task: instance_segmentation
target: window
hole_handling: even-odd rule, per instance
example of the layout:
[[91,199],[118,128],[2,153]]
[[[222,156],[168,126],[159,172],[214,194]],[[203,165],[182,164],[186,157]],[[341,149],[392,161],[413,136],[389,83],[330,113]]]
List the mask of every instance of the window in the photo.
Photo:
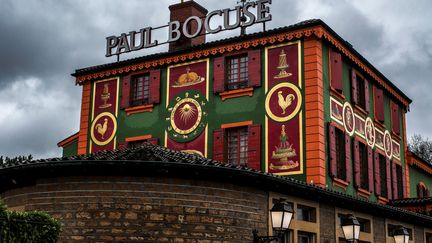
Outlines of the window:
[[429,197],[430,195],[428,188],[425,186],[423,182],[420,182],[417,186],[417,196],[418,198]]
[[426,242],[427,243],[432,243],[432,233],[428,233],[428,231],[425,235],[426,240],[425,238]]
[[364,189],[368,189],[369,187],[369,170],[367,148],[365,144],[361,143],[359,143],[359,149],[360,169],[360,187]]
[[133,76],[132,79],[132,96],[131,103],[133,106],[145,104],[148,104],[149,102],[150,77],[149,73],[146,73],[142,75]]
[[227,129],[227,162],[231,164],[239,165],[243,166],[247,164],[248,154],[248,132],[247,127],[241,127],[235,128]]
[[369,94],[369,84],[367,80],[355,70],[353,68],[351,71],[351,91],[352,99],[353,103],[368,113],[370,109]]
[[346,168],[345,163],[346,163],[345,159],[346,155],[345,146],[345,137],[344,133],[340,130],[339,129],[335,129],[336,141],[336,160],[337,172],[336,177],[343,180],[346,180]]
[[315,243],[315,234],[312,233],[299,231],[298,234],[298,243]]
[[399,199],[403,198],[404,197],[403,192],[403,176],[402,167],[400,165],[396,165],[396,173],[397,179],[396,177],[397,183],[397,194]]
[[299,204],[297,206],[297,212],[296,210],[297,218],[298,220],[310,222],[316,222],[316,210],[315,208]]
[[[399,226],[400,225],[392,224],[387,224],[387,236],[389,237],[393,237],[393,233],[395,229],[396,230]],[[413,240],[413,236],[412,229],[408,227],[404,226],[407,230],[409,234],[409,241],[412,241]]]
[[226,62],[227,70],[227,89],[230,90],[236,89],[245,88],[248,86],[248,56],[246,55],[240,55],[242,56],[238,56],[227,58],[227,64]]
[[226,124],[222,124],[221,129],[217,129],[213,131],[213,159],[219,161],[241,166],[246,166],[257,170],[261,170],[261,158],[260,154],[261,148],[260,130],[261,128],[259,124],[252,124],[252,121],[244,121],[246,122],[241,122]]
[[387,197],[388,194],[387,189],[387,174],[386,169],[387,165],[385,156],[379,154],[380,174],[380,183],[381,189],[380,187],[381,192],[380,196],[385,197]]

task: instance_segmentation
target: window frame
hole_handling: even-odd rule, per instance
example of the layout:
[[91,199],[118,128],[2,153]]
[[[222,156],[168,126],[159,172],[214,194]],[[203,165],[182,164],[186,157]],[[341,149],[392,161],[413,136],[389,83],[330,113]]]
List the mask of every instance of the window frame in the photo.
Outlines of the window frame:
[[[238,126],[236,127],[232,127],[225,130],[226,143],[225,144],[226,158],[226,162],[230,164],[241,166],[248,166],[248,143],[249,141],[248,126]],[[235,149],[237,151],[232,151],[235,155],[234,157],[231,151],[235,148],[232,148],[229,146],[233,143],[230,142],[231,137],[236,137],[235,144],[236,142]]]
[[345,132],[335,127],[336,152],[336,178],[341,179],[339,180],[347,181],[346,159],[346,149]]
[[340,208],[335,208],[335,223],[336,233],[335,237],[336,239],[336,243],[342,243],[346,241],[342,241],[339,239],[344,239],[344,235],[342,229],[340,225],[340,221],[339,216],[340,215],[352,214],[359,219],[361,219],[369,221],[370,225],[370,232],[360,231],[359,240],[359,242],[374,242],[374,227],[373,223],[374,223],[372,215],[362,214],[364,213],[355,212]]
[[[247,88],[249,87],[249,60],[248,53],[246,52],[244,53],[240,53],[235,55],[227,56],[225,58],[225,91],[229,91]],[[232,81],[232,71],[235,70],[236,72],[235,77],[236,75],[235,81]],[[232,69],[233,66],[232,61],[236,60],[238,64],[235,64],[236,68]],[[242,63],[244,65],[242,68]]]
[[[130,98],[130,105],[131,107],[150,104],[150,76],[150,72],[146,72],[137,74],[131,76],[131,86],[130,93],[131,91]],[[139,78],[142,78],[142,87],[138,92],[137,85]],[[137,94],[138,93],[141,93],[142,97],[143,98],[136,98]],[[146,92],[147,90],[147,94],[145,94]]]
[[360,188],[365,190],[369,190],[369,172],[368,153],[368,145],[364,144],[363,142],[359,141],[359,150],[360,162],[359,160],[360,166]]
[[[388,198],[389,193],[387,189],[387,180],[390,178],[387,178],[387,174],[386,167],[387,167],[386,156],[380,153],[378,153],[379,158],[380,172],[380,194],[379,196],[384,198]],[[384,193],[385,191],[385,195]]]

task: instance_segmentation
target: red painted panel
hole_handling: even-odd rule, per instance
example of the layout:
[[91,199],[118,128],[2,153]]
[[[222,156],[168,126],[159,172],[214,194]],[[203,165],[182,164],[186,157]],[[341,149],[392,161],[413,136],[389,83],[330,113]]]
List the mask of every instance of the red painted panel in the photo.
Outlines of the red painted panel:
[[213,131],[213,159],[219,161],[224,162],[224,129],[217,129]]
[[358,98],[359,100],[357,88],[358,87],[357,82],[357,75],[355,69],[351,69],[351,99],[354,104],[358,104]]
[[352,180],[352,174],[351,155],[351,139],[349,135],[347,134],[345,134],[345,156],[346,176],[346,180],[347,182],[351,182]]
[[213,68],[213,92],[216,93],[224,92],[225,88],[225,71],[224,69],[225,63],[224,57],[219,57],[214,59]]
[[158,138],[152,138],[148,139],[148,142],[154,145],[158,145]]
[[387,180],[386,184],[387,188],[387,197],[388,199],[392,199],[392,190],[391,175],[392,177],[391,168],[391,163],[389,159],[387,157],[386,160],[386,172]]
[[125,76],[124,75],[121,79],[122,92],[120,93],[122,94],[121,99],[121,107],[122,109],[126,108],[130,106],[130,96],[131,90],[130,92],[131,82],[131,76],[129,75]]
[[354,139],[353,147],[354,149],[354,185],[357,187],[361,187],[361,167],[360,156],[359,145],[359,141],[356,139]]
[[330,165],[330,170],[329,170],[331,178],[332,177],[336,177],[337,175],[337,160],[336,145],[336,141],[335,126],[331,124],[330,123],[328,128],[329,144],[329,151],[330,151],[329,155]]
[[396,134],[400,134],[400,127],[399,112],[399,108],[397,104],[393,102],[391,102],[391,110],[392,116],[391,114],[392,124],[392,129]]
[[384,120],[384,103],[383,90],[375,86],[374,89],[374,109],[375,119],[376,119],[383,122]]
[[196,63],[187,64],[170,68],[169,77],[169,99],[170,101],[174,98],[180,93],[185,91],[192,90],[199,91],[202,95],[206,96],[206,82],[208,82],[207,77],[207,61],[194,62]]
[[253,87],[257,87],[261,86],[261,53],[260,49],[256,50],[252,50],[248,52],[248,80],[249,86]]
[[335,50],[330,49],[330,64],[331,86],[342,93],[343,89],[343,85],[342,66],[342,57],[340,53],[333,51]]
[[160,70],[158,69],[156,70],[154,70],[150,71],[150,92],[149,103],[154,103],[152,104],[160,103]]
[[173,140],[169,137],[167,137],[167,147],[171,149],[176,150],[192,153],[196,153],[205,156],[205,132],[202,132],[200,135],[193,140],[189,142],[183,143],[177,142]]
[[373,152],[372,148],[368,146],[367,148],[368,158],[367,156],[368,162],[368,177],[369,191],[372,192],[374,191],[374,175],[373,171],[374,163]]
[[391,163],[392,175],[392,187],[393,199],[398,199],[398,195],[397,178],[397,172],[396,167],[397,165],[395,163]]
[[381,184],[380,171],[380,167],[379,154],[378,152],[374,152],[374,169],[375,175],[374,179],[375,185],[375,191],[376,195],[380,195],[381,193]]
[[365,96],[365,111],[369,113],[370,109],[370,104],[369,87],[369,81],[365,79],[364,78],[364,82]]
[[261,145],[261,125],[259,124],[256,124],[248,126],[248,167],[249,167],[256,170],[261,170],[261,158],[260,154],[261,148],[260,143]]

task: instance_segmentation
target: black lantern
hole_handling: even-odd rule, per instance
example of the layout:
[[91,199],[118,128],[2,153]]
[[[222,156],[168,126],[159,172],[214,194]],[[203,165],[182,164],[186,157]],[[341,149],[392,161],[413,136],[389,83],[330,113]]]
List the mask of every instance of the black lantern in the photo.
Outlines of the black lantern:
[[408,243],[409,239],[409,234],[408,230],[404,227],[400,225],[393,231],[393,235],[395,243]]
[[288,229],[292,219],[294,212],[291,205],[285,202],[279,202],[274,205],[270,211],[271,217],[272,228],[279,233],[277,236],[258,236],[257,230],[253,230],[254,243],[268,243],[279,239],[283,237],[283,233]]
[[341,225],[342,229],[345,239],[349,242],[355,242],[359,239],[360,229],[360,224],[356,217],[351,214],[348,214],[341,218]]

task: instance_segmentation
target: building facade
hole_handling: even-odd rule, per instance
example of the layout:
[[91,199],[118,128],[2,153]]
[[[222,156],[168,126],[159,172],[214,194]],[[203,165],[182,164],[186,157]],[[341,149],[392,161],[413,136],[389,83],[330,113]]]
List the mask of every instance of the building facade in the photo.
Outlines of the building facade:
[[[63,241],[218,242],[252,242],[251,229],[257,229],[264,234],[271,234],[268,209],[277,201],[283,199],[291,203],[296,214],[285,242],[344,242],[339,219],[348,212],[354,214],[361,222],[360,242],[393,242],[392,233],[397,224],[405,226],[410,231],[410,242],[432,242],[432,217],[399,209],[408,197],[429,197],[430,166],[417,163],[407,152],[405,113],[409,110],[410,99],[350,45],[321,20],[310,20],[282,28],[206,43],[204,34],[193,40],[184,39],[171,45],[168,52],[76,70],[73,75],[82,89],[80,131],[59,143],[65,157],[61,159],[37,161],[32,168],[25,165],[0,169],[5,176],[1,196],[11,207],[28,210],[46,210],[64,221]],[[190,1],[170,6],[172,20],[184,21],[189,16],[206,16],[207,10],[195,2]],[[26,180],[17,179],[21,173],[28,173]],[[52,173],[39,173],[48,166]]]

